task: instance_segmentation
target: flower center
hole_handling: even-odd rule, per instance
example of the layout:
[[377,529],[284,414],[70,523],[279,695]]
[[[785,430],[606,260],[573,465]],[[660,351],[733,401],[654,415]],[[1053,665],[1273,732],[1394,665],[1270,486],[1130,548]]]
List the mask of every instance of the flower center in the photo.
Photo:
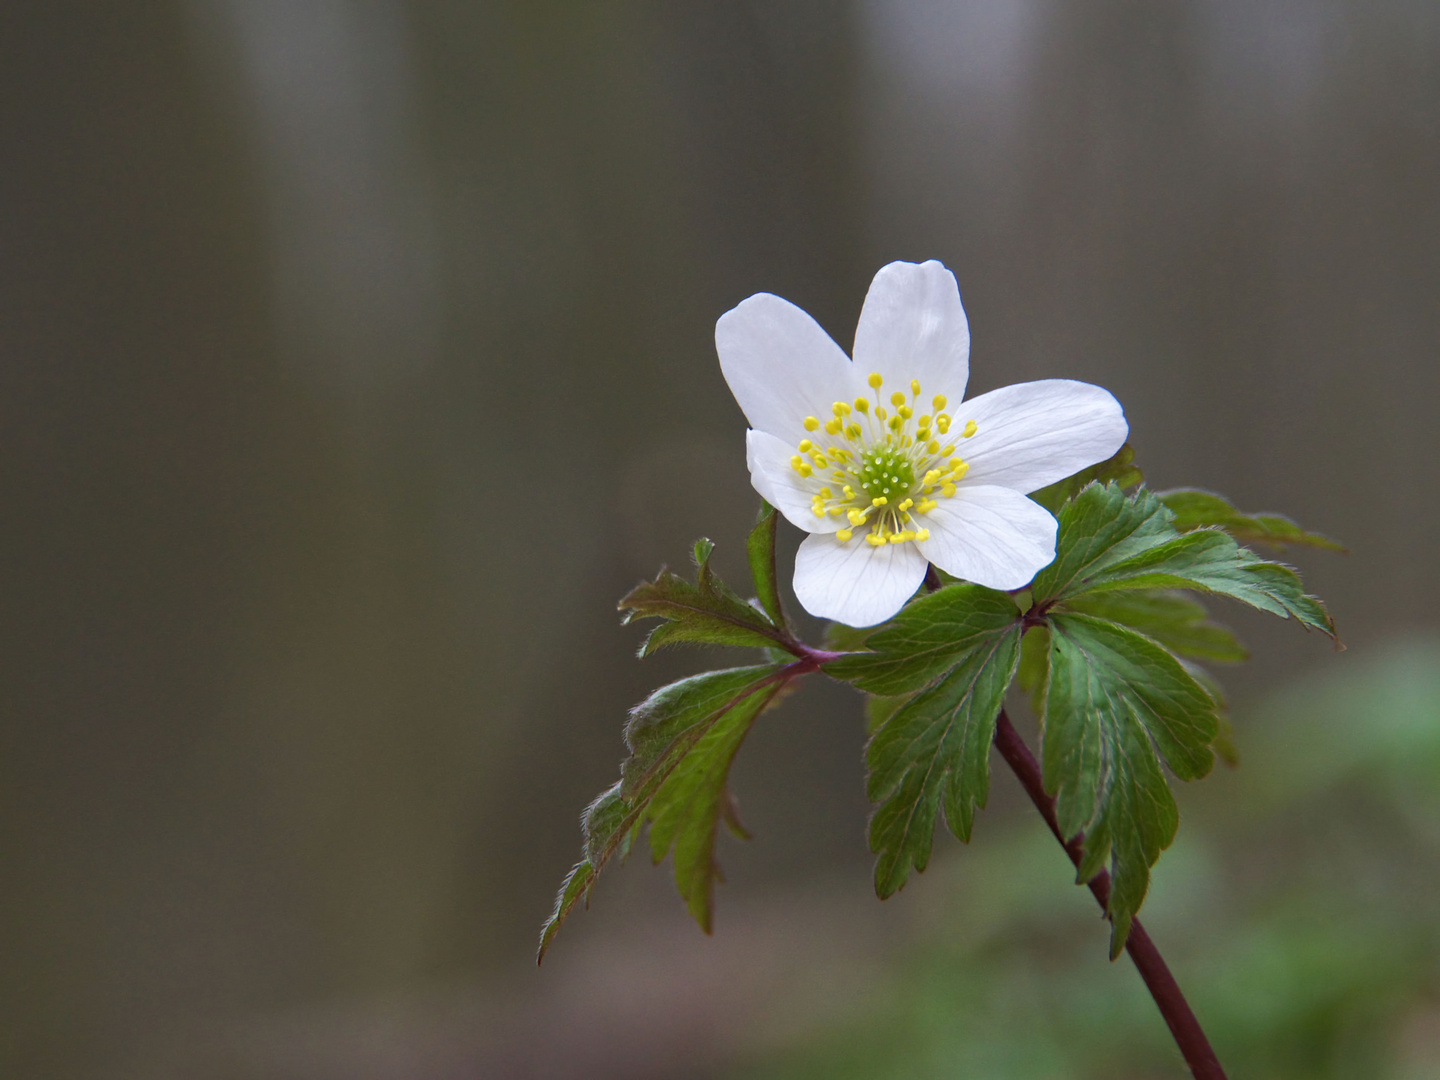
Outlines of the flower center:
[[[939,504],[935,497],[952,498],[969,467],[955,452],[958,440],[973,437],[978,427],[972,419],[954,436],[949,435],[953,419],[943,411],[948,401],[942,394],[932,398],[933,414],[916,415],[921,389],[918,380],[909,381],[910,396],[897,390],[889,396],[890,407],[858,396],[852,403],[834,401],[831,418],[822,424],[815,415],[805,418],[805,428],[815,437],[802,440],[790,464],[801,477],[815,479],[820,485],[812,497],[812,510],[817,518],[846,516],[849,525],[834,534],[838,542],[847,543],[858,530],[872,546],[928,540],[929,529],[917,527],[913,515],[926,515]],[[867,382],[878,395],[884,381],[879,374],[872,374]]]

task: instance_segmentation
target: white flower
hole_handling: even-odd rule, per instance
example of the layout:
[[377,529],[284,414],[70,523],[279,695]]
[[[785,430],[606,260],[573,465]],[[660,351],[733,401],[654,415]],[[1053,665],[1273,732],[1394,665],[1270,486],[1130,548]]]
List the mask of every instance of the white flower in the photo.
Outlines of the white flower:
[[1025,495],[1109,457],[1123,445],[1129,429],[1118,401],[1101,387],[1067,379],[1019,383],[962,402],[968,378],[969,331],[955,279],[940,262],[894,263],[882,268],[871,283],[856,331],[853,362],[806,312],[773,294],[756,293],[719,318],[715,340],[724,376],[749,421],[746,455],[754,488],[794,524],[809,533],[797,554],[794,585],[797,598],[810,614],[855,626],[872,626],[893,616],[922,584],[929,563],[959,578],[1002,590],[1020,589],[1054,558],[1057,521]]

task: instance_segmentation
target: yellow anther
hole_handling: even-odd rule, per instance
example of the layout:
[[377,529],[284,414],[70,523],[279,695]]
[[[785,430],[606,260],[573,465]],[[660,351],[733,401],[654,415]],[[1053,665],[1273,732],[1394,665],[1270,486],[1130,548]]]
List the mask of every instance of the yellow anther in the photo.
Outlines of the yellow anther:
[[827,433],[834,435],[838,434],[843,429],[843,424],[839,417],[833,417],[826,422],[824,426]]
[[891,396],[891,401],[894,406],[898,407],[904,405],[906,401],[906,397],[903,393],[896,391]]
[[857,397],[854,401],[854,406],[855,410],[863,414],[867,413],[869,409],[869,403],[867,399],[863,397]]
[[801,453],[808,453],[814,445],[809,439],[805,439],[798,444],[798,448]]
[[942,413],[936,416],[936,426],[940,433],[944,434],[948,432],[951,422],[951,418],[946,414]]
[[932,421],[932,417],[927,414],[920,416],[917,422],[917,427],[923,429],[930,428]]
[[944,409],[947,403],[947,398],[943,395],[937,395],[933,398],[932,405],[937,412]]
[[864,523],[866,519],[866,515],[858,510],[854,509],[848,510],[847,518],[852,526],[858,526]]
[[941,470],[935,469],[930,469],[923,475],[922,484],[931,484],[941,476]]
[[956,491],[956,485],[952,482],[948,482],[941,488],[942,495],[948,498],[953,496]]
[[818,450],[813,450],[810,456],[815,465],[820,468],[825,468],[828,464],[827,459],[824,453]]
[[847,499],[853,499],[855,494],[853,489],[849,484],[842,486],[842,491]]
[[791,461],[792,468],[799,472],[804,459],[799,454],[792,456]]
[[803,420],[803,425],[807,431],[816,431],[820,425],[820,421],[815,416],[808,416]]
[[910,384],[912,395],[918,397],[921,388],[918,380],[912,379]]
[[807,478],[811,476],[813,470],[811,465],[807,462],[802,461],[796,469],[797,472],[803,477]]
[[928,529],[920,529],[915,534],[914,539],[918,541],[925,541],[929,539],[930,533]]
[[954,453],[954,445],[949,445],[939,452],[941,457],[948,457]]
[[886,542],[883,536],[874,531],[872,531],[866,534],[866,541],[871,545],[877,547],[882,545]]
[[829,508],[828,512],[831,517],[838,517],[843,512],[844,508],[839,506]]
[[838,401],[832,404],[832,409],[837,415],[842,416],[849,415],[852,410],[851,406],[847,403],[843,401]]
[[825,512],[824,507],[818,504],[812,507],[812,513],[818,518],[825,518]]
[[847,474],[842,471],[836,470],[831,473],[832,478],[835,480],[840,481],[845,479]]
[[876,405],[875,414],[877,418],[883,421],[889,416],[888,412],[883,405]]
[[875,389],[879,389],[883,382],[882,376],[878,373],[873,373],[869,375],[867,382],[869,386]]
[[928,430],[922,429],[917,432],[915,440],[917,444],[925,444],[930,438],[930,433]]
[[940,445],[938,441],[931,440],[926,447],[927,453],[934,455],[940,451]]
[[863,434],[861,427],[857,424],[852,424],[845,428],[845,436],[852,441],[856,441],[860,440]]
[[886,497],[882,496],[872,498],[872,506],[878,507],[887,505],[888,501]]
[[888,538],[888,543],[895,544],[903,543],[911,538],[909,533],[906,531],[893,533]]
[[897,411],[901,417],[907,420],[913,416],[913,409],[907,405],[900,405]]
[[848,529],[841,529],[836,532],[835,537],[841,542],[847,542],[852,538],[853,534],[852,530]]
[[907,498],[900,503],[898,508],[902,511],[909,510],[914,504],[913,498]]
[[831,488],[826,486],[821,488],[817,497],[828,500],[833,497]]
[[908,523],[912,520],[911,515],[908,513],[902,512],[900,515],[901,520]]
[[958,463],[952,473],[953,478],[956,480],[962,479],[969,471],[969,464],[963,461]]
[[915,506],[916,511],[920,513],[927,513],[934,509],[938,504],[936,500],[930,499],[925,499]]
[[894,431],[898,433],[903,425],[902,417],[898,416],[898,415],[889,419],[888,426]]
[[966,424],[962,432],[962,436],[966,438],[972,437],[978,431],[978,426],[975,420],[971,419]]

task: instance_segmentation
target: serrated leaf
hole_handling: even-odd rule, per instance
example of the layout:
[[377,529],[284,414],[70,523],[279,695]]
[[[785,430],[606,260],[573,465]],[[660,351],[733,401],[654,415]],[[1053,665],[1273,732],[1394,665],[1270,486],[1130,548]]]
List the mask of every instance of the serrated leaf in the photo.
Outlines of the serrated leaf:
[[1148,889],[1149,869],[1174,838],[1179,814],[1161,768],[1161,756],[1177,778],[1188,780],[1207,775],[1214,761],[1210,746],[1219,731],[1214,702],[1178,660],[1148,638],[1119,625],[1085,614],[1052,615],[1050,670],[1045,703],[1043,773],[1046,790],[1057,797],[1057,818],[1067,839],[1084,832],[1084,852],[1077,880],[1089,881],[1109,859],[1112,883],[1109,911],[1113,927],[1111,958],[1122,951],[1130,923]]
[[1271,513],[1248,514],[1238,511],[1225,497],[1204,490],[1183,488],[1158,493],[1158,498],[1174,513],[1173,524],[1181,533],[1204,527],[1220,527],[1239,542],[1247,544],[1259,543],[1280,547],[1287,544],[1300,545],[1342,552],[1347,551],[1342,545],[1320,534],[1306,531],[1287,516]]
[[878,855],[874,888],[883,900],[903,886],[912,865],[918,873],[926,868],[932,849],[934,826],[942,802],[949,829],[962,841],[969,841],[976,806],[983,807],[988,794],[988,759],[997,716],[1019,660],[1020,623],[1015,618],[973,643],[956,658],[946,676],[902,705],[877,731],[867,746],[867,796],[878,805],[870,822],[870,847]]
[[798,652],[789,634],[766,614],[740,598],[714,574],[710,566],[713,544],[703,538],[694,545],[698,579],[694,585],[665,568],[654,581],[639,585],[618,602],[625,624],[640,618],[658,618],[667,620],[649,634],[639,653],[642,658],[667,645],[684,643],[782,648],[793,654]]
[[572,868],[562,883],[553,911],[542,927],[537,957],[537,964],[541,962],[559,929],[577,902],[586,897],[597,875],[595,867],[587,860],[583,860]]
[[778,627],[786,626],[780,599],[777,575],[775,550],[778,516],[770,503],[762,501],[757,521],[747,538],[747,554],[753,583],[759,603],[773,624]]
[[[700,688],[686,693],[687,702],[671,701],[674,713],[654,723],[655,714],[633,716],[640,722],[626,731],[635,753],[622,770],[622,783],[629,788],[632,762],[647,762],[653,755],[653,747],[676,732],[655,763],[638,776],[637,791],[649,790],[659,769],[670,768],[650,799],[644,816],[650,821],[649,840],[653,859],[658,865],[672,850],[676,885],[693,917],[707,934],[712,929],[713,887],[719,872],[713,855],[716,826],[727,812],[728,796],[726,782],[733,758],[754,720],[779,690],[780,682],[772,678],[778,667],[743,669],[751,678],[743,690],[728,689],[728,701],[717,704],[713,687]],[[716,687],[731,686],[739,672],[721,672],[708,675]],[[707,680],[706,675],[685,682]]]
[[1204,605],[1178,592],[1168,591],[1135,590],[1100,592],[1081,595],[1065,602],[1065,609],[1088,614],[1127,626],[1146,635],[1179,656],[1216,662],[1236,663],[1248,660],[1248,651],[1228,629],[1210,621]]
[[972,650],[1020,619],[1020,612],[1009,595],[970,583],[950,585],[912,601],[888,623],[865,640],[869,652],[848,654],[823,666],[826,673],[876,695],[897,695],[920,689],[943,674]]
[[564,881],[553,914],[542,929],[541,958],[566,916],[612,857],[626,854],[643,824],[650,823],[650,848],[656,863],[673,849],[676,884],[689,910],[708,934],[712,925],[713,885],[719,873],[713,854],[715,830],[722,821],[739,835],[744,835],[727,784],[730,763],[753,722],[785,685],[784,664],[767,664],[695,675],[656,691],[630,712],[625,735],[631,754],[622,766],[622,779],[597,797],[583,814],[584,858]]
[[1088,484],[1094,482],[1105,483],[1114,482],[1127,489],[1143,482],[1144,476],[1140,469],[1134,465],[1134,450],[1127,442],[1110,458],[1030,494],[1030,498],[1054,514]]
[[1202,529],[1180,535],[1171,522],[1171,511],[1150,491],[1143,489],[1128,497],[1118,486],[1091,484],[1060,510],[1056,560],[1036,577],[1032,587],[1036,604],[1053,604],[1085,593],[1121,589],[1185,588],[1224,595],[1278,615],[1291,617],[1334,638],[1333,623],[1321,603],[1304,592],[1299,576],[1292,568],[1261,559],[1219,529]]

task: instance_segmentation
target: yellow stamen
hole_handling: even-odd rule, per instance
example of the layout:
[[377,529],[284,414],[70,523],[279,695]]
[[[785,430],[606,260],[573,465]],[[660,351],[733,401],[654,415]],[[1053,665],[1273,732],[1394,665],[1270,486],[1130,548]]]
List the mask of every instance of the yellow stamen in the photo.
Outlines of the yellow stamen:
[[825,518],[825,512],[824,507],[818,504],[812,507],[812,513],[818,518]]
[[888,499],[884,496],[874,497],[872,501],[872,506],[878,507],[887,505]]
[[883,382],[882,376],[878,373],[873,373],[869,375],[867,382],[874,389],[879,389]]
[[866,519],[866,515],[858,510],[852,509],[848,511],[847,517],[851,525],[856,526],[863,524]]
[[807,431],[816,431],[820,425],[820,421],[815,416],[808,416],[803,420],[803,425]]
[[876,417],[883,421],[889,416],[888,412],[884,406],[877,405],[875,411]]
[[824,453],[817,449],[811,452],[810,456],[818,468],[825,468],[828,463]]
[[852,530],[846,529],[841,529],[836,532],[835,537],[841,542],[847,542],[852,538],[853,534]]
[[956,484],[948,482],[941,488],[942,495],[948,498],[953,496],[956,491]]
[[910,385],[913,396],[918,397],[920,390],[920,384],[918,380],[912,379]]
[[913,416],[913,410],[910,406],[901,404],[898,408],[898,412],[901,417],[907,420]]
[[867,399],[863,397],[857,397],[854,401],[854,406],[855,410],[863,414],[867,413],[869,409],[869,403]]
[[842,430],[843,426],[842,421],[837,417],[833,417],[824,424],[826,432],[834,436]]
[[796,471],[803,477],[807,478],[811,476],[813,470],[811,465],[807,462],[802,462],[796,467]]
[[946,414],[942,413],[936,416],[936,427],[941,434],[947,433],[951,423],[951,418]]
[[938,504],[936,500],[930,499],[924,499],[915,508],[918,513],[927,513],[934,509]]
[[842,486],[842,491],[847,499],[853,499],[855,495],[853,488],[849,484]]
[[825,486],[820,489],[818,497],[827,500],[833,497],[831,488]]
[[798,444],[798,448],[801,453],[808,453],[814,445],[811,440],[805,439]]
[[940,452],[940,457],[948,457],[954,453],[954,445],[945,446]]
[[913,499],[907,497],[907,498],[900,503],[898,508],[902,511],[909,510],[914,504]]
[[952,476],[956,480],[962,479],[969,471],[969,464],[965,462],[960,462],[952,472]]
[[846,437],[852,441],[859,441],[864,433],[858,424],[851,424],[845,430]]
[[898,433],[902,427],[903,421],[901,417],[898,415],[889,419],[888,425],[892,430]]
[[905,395],[902,393],[897,391],[891,395],[891,403],[897,408],[905,404],[906,400]]
[[844,508],[839,506],[831,507],[828,511],[829,515],[833,517],[838,517],[843,512]]
[[973,437],[978,430],[978,426],[975,420],[971,419],[966,424],[962,432],[962,436],[966,438]]
[[944,409],[947,403],[947,398],[943,395],[936,395],[932,402],[934,408],[937,412]]
[[918,541],[924,541],[929,539],[930,533],[928,529],[922,529],[917,531],[914,538]]

